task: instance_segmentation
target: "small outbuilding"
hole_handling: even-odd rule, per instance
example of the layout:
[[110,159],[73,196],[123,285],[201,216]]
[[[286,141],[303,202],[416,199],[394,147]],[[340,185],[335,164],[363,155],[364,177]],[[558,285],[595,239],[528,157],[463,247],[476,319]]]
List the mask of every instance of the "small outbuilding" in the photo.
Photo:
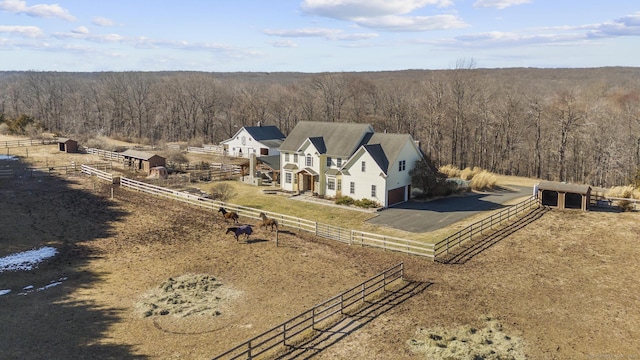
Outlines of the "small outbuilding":
[[78,150],[78,145],[77,141],[66,138],[59,138],[57,139],[59,151],[65,152],[68,153],[76,153]]
[[570,184],[558,182],[543,181],[538,184],[536,193],[543,205],[560,209],[580,209],[587,212],[589,209],[591,192],[591,187],[587,185]]
[[123,166],[132,168],[136,171],[142,171],[150,175],[152,168],[166,165],[166,160],[165,158],[155,154],[136,150],[128,150],[120,154],[123,156]]

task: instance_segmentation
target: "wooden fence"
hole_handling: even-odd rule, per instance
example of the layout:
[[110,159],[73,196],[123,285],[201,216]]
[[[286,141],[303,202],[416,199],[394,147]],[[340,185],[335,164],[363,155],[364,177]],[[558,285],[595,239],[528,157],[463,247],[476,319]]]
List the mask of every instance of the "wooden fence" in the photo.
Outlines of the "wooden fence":
[[24,139],[22,140],[16,140],[4,141],[0,142],[0,147],[6,147],[4,148],[14,147],[29,146],[44,145],[48,145],[57,143],[57,139]]
[[8,169],[4,170],[0,170],[0,180],[5,179],[9,179],[13,177],[14,173],[12,169]]
[[640,200],[631,198],[627,198],[607,197],[607,196],[595,193],[592,193],[590,199],[590,206],[605,208],[611,208],[615,207],[633,211],[637,211],[640,210]]
[[400,263],[337,295],[262,333],[213,358],[214,360],[225,359],[251,359],[263,355],[275,355],[288,346],[292,346],[305,340],[314,335],[316,331],[326,330],[348,315],[348,311],[358,309],[368,296],[385,289],[387,285],[403,279],[404,274],[404,264]]
[[116,184],[120,182],[119,177],[114,177],[111,173],[104,171],[98,170],[97,168],[86,165],[81,165],[81,172],[84,174],[91,176],[95,176],[100,179],[108,182],[112,184]]
[[444,254],[448,254],[449,250],[471,240],[475,237],[483,235],[484,231],[492,229],[496,226],[503,224],[518,216],[535,208],[541,206],[539,199],[532,197],[512,206],[472,224],[457,232],[448,236],[444,239],[434,244],[434,257]]
[[197,153],[202,154],[222,155],[226,155],[226,151],[225,153],[223,146],[211,145],[206,145],[203,147],[187,147],[187,152]]
[[84,151],[89,154],[92,154],[100,156],[105,159],[112,160],[119,160],[124,158],[124,157],[121,153],[104,150],[100,149],[92,148],[83,148]]

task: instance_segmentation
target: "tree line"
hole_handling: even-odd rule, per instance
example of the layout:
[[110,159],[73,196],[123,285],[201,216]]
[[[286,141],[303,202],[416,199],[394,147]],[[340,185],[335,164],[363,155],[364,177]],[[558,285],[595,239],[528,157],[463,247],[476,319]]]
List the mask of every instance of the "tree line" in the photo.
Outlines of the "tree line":
[[230,137],[243,126],[253,126],[259,123],[276,125],[287,135],[299,121],[357,122],[372,124],[377,132],[408,133],[419,142],[422,150],[437,166],[451,164],[459,168],[480,167],[496,173],[605,186],[628,184],[637,176],[640,162],[640,68],[550,69],[477,69],[472,61],[463,60],[450,70],[418,70],[352,73],[237,73],[159,72],[67,73],[29,71],[0,73],[0,130],[17,133],[31,129],[45,130],[83,139],[100,135],[156,144],[165,142],[186,141],[194,145],[217,143]]

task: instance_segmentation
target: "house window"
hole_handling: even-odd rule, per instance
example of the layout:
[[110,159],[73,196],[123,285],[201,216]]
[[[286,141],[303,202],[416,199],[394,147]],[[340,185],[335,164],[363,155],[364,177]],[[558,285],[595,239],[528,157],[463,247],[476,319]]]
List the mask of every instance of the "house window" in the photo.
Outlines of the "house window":
[[355,184],[354,182],[350,182],[350,194],[355,194]]
[[286,174],[285,172],[285,183],[290,184],[292,183],[292,173],[287,172]]
[[241,142],[243,146],[246,145],[246,138],[247,137],[243,136],[242,135]]
[[327,162],[326,160],[326,165],[327,167],[331,167],[332,163],[332,158],[330,157],[328,157],[326,158]]
[[376,197],[376,185],[371,185],[371,197]]
[[289,162],[290,160],[290,155],[289,153],[285,153],[284,156],[285,162]]
[[342,160],[341,158],[337,158],[336,160],[336,164],[339,169],[342,165]]
[[363,161],[361,163],[361,171],[364,172],[366,171],[366,163],[367,162]]
[[399,160],[399,171],[404,171],[406,168],[406,162],[405,160],[401,160],[400,162]]
[[341,179],[337,179],[337,191],[341,191],[342,190],[341,187]]
[[329,178],[327,184],[328,189],[331,190],[335,190],[335,179],[331,178]]
[[309,154],[307,154],[306,159],[306,166],[311,167],[313,165],[313,161],[312,161],[313,159],[311,155]]
[[293,158],[293,162],[297,164],[298,162],[298,154],[294,154]]

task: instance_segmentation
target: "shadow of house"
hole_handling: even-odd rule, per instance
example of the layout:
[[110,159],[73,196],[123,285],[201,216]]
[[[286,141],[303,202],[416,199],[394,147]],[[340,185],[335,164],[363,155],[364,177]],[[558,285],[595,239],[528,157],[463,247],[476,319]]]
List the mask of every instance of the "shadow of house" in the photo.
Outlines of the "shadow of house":
[[543,181],[538,184],[536,194],[541,199],[542,205],[560,209],[580,209],[587,212],[589,209],[591,198],[591,187],[587,185],[570,184],[555,182]]
[[123,156],[123,166],[133,169],[135,171],[141,171],[147,174],[150,174],[152,168],[166,165],[166,160],[165,158],[155,154],[136,150],[128,150],[120,154]]
[[65,152],[68,153],[74,153],[78,152],[78,145],[77,141],[71,139],[65,138],[58,138],[57,140],[59,151]]

